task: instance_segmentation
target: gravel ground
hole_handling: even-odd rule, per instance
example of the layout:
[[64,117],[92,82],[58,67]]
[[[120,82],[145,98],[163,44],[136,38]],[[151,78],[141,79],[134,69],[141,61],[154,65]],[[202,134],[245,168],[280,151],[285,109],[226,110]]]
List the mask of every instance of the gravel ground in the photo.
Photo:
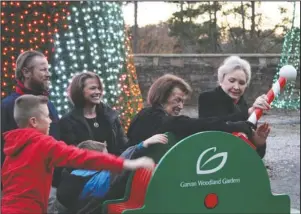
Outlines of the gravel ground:
[[[279,194],[289,194],[291,201],[291,208],[300,210],[300,111],[272,110],[260,119],[259,123],[264,122],[269,122],[271,126],[271,132],[268,138],[267,151],[264,161],[267,167],[270,178],[272,192]],[[197,117],[197,112],[196,107],[185,107],[182,113],[191,117]]]
[[295,208],[300,210],[300,124],[291,124],[287,125],[283,124],[274,124],[271,131],[270,135],[268,139],[267,152],[264,161],[267,167],[270,178],[272,191],[275,193],[288,194],[291,200],[291,207]]

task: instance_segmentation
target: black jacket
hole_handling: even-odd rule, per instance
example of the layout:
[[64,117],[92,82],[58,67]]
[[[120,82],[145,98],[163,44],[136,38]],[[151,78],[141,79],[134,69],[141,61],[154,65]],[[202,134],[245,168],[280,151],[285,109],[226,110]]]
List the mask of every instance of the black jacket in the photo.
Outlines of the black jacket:
[[[74,108],[72,111],[65,115],[60,119],[59,124],[61,136],[61,140],[65,142],[69,145],[77,145],[81,142],[87,140],[95,140],[92,131],[83,115],[83,109]],[[111,140],[107,141],[108,148],[110,148],[109,152],[116,155],[120,155],[128,146],[128,140],[124,132],[118,117],[118,113],[114,110],[105,104],[101,103],[101,104],[97,106],[97,115],[102,114],[104,119],[108,121],[111,128]]]
[[[199,95],[198,104],[198,108],[199,118],[205,119],[210,117],[210,119],[215,118],[225,119],[229,121],[245,121],[249,118],[248,111],[249,107],[244,98],[242,96],[236,104],[234,104],[233,99],[225,93],[221,87],[218,87],[213,90],[204,92]],[[266,145],[263,146],[256,149],[261,158],[263,158],[265,154],[266,149]]]
[[248,108],[249,108],[244,98],[242,96],[240,99],[236,104],[234,104],[233,99],[225,93],[221,87],[218,87],[213,90],[204,92],[199,95],[198,104],[198,108],[199,118],[206,118],[211,117],[226,118],[231,121],[244,121],[248,119]]
[[179,116],[168,116],[161,106],[156,106],[142,109],[134,118],[131,123],[128,131],[127,135],[131,142],[139,142],[144,139],[148,138],[155,134],[169,132],[173,133],[178,139],[182,139],[188,136],[199,132],[212,130],[219,131],[230,132],[228,133],[237,132],[241,132],[245,133],[249,135],[251,133],[251,129],[248,124],[243,122],[235,123],[228,123],[226,119],[215,118],[209,119],[205,119],[191,118],[183,115]]

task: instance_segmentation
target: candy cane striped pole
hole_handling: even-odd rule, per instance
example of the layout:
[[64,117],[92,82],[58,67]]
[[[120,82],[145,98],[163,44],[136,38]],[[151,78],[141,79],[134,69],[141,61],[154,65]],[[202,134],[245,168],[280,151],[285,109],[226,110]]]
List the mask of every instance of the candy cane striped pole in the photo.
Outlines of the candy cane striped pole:
[[[268,100],[269,105],[274,99],[281,91],[285,86],[287,81],[295,80],[297,76],[297,72],[295,68],[293,66],[289,65],[285,65],[280,69],[279,76],[280,76],[278,80],[274,83],[272,87],[267,94]],[[262,109],[255,109],[248,119],[248,121],[254,124],[255,125],[262,115],[263,111]],[[236,132],[231,134],[238,137],[245,141],[248,144],[254,149],[256,149],[256,146],[248,139],[241,133]]]
[[[280,70],[279,75],[279,79],[273,84],[272,88],[268,91],[267,95],[268,99],[267,102],[270,104],[281,91],[282,88],[283,90],[287,82],[288,81],[295,80],[297,76],[297,72],[295,68],[293,66],[289,65],[284,65]],[[256,108],[247,120],[255,125],[260,118],[261,118],[263,111],[264,110]]]

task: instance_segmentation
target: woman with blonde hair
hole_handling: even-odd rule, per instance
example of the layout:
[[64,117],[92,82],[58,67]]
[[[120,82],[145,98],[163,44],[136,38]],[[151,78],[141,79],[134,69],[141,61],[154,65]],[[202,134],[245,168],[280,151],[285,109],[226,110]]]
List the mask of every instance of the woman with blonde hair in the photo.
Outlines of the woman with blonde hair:
[[[148,92],[147,102],[150,105],[137,113],[131,122],[127,135],[131,143],[136,144],[142,140],[155,134],[169,132],[173,133],[179,140],[191,135],[199,132],[212,130],[228,132],[242,132],[251,137],[252,133],[250,125],[246,122],[242,121],[236,122],[228,122],[220,119],[212,120],[193,118],[188,117],[180,114],[184,106],[186,100],[190,97],[192,90],[189,84],[183,79],[177,76],[171,74],[167,74],[158,78],[151,86]],[[122,176],[118,177],[112,185],[112,188],[109,192],[110,197],[115,199],[123,197],[129,174],[123,174]],[[137,158],[143,156],[150,156],[155,151],[163,149],[161,144],[155,144],[157,145],[152,145],[147,149],[141,151],[134,154],[131,158]]]
[[203,119],[191,118],[180,114],[185,102],[190,96],[192,90],[188,83],[181,78],[171,74],[167,74],[158,78],[152,85],[149,90],[147,99],[149,106],[141,110],[134,118],[131,122],[127,135],[128,137],[133,143],[138,142],[142,139],[157,133],[172,132],[180,139],[188,136],[197,132],[213,130],[228,132],[243,132],[251,136],[251,129],[248,123],[243,121],[239,122],[228,122],[222,119],[211,120]]
[[[267,96],[264,94],[258,97],[252,105],[251,107],[248,106],[243,96],[247,87],[250,83],[251,77],[251,66],[247,61],[237,56],[230,56],[224,60],[223,64],[218,69],[218,87],[212,90],[201,93],[198,100],[198,106],[199,118],[205,119],[208,118],[216,118],[225,119],[231,121],[236,121],[247,120],[249,116],[254,110],[256,107],[265,110],[271,109],[267,101]],[[257,146],[257,151],[262,158],[264,157],[266,148],[266,140],[271,128],[267,123],[262,124],[255,130],[252,141],[256,143],[254,144],[262,146]]]

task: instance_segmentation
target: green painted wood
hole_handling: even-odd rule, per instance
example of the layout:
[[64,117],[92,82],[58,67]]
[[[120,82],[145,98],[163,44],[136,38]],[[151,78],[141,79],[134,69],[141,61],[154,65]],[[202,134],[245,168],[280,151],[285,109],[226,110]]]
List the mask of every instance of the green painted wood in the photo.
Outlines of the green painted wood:
[[[158,163],[160,160],[170,148],[172,148],[178,141],[176,137],[171,133],[164,133],[167,135],[168,139],[168,143],[166,144],[157,144],[151,145],[148,149],[147,147],[147,151],[146,155],[151,158],[156,162],[154,163]],[[130,175],[128,179],[127,184],[125,191],[125,194],[123,198],[119,199],[108,200],[103,202],[103,213],[107,213],[107,206],[110,204],[116,204],[124,202],[128,200],[131,192],[131,188],[133,184],[134,183],[132,183],[135,172],[134,170]]]
[[[262,161],[255,151],[241,139],[230,134],[219,132],[212,131],[194,134],[188,137],[179,142],[166,153],[156,168],[148,188],[144,206],[140,209],[123,211],[124,214],[145,213],[285,213],[290,214],[290,198],[286,195],[272,195],[271,191],[269,178],[265,167]],[[214,208],[210,209],[205,206],[205,197],[211,193],[215,194],[218,198],[218,203]]]
[[154,144],[152,145],[147,149],[147,153],[145,155],[151,158],[156,162],[154,163],[158,163],[162,158],[172,147],[178,143],[178,141],[175,135],[171,133],[164,133],[167,135],[168,139],[168,143],[166,144]]

